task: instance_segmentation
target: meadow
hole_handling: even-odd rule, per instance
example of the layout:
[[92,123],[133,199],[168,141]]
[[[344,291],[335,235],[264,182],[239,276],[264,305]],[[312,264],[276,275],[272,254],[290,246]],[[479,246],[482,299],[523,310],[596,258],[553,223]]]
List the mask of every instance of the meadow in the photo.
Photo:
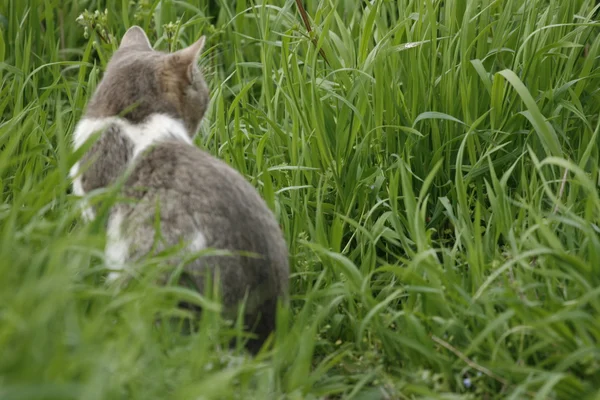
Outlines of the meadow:
[[[600,64],[599,7],[594,0],[347,0],[303,1],[304,13],[295,0],[252,1],[200,0],[2,0],[0,10],[0,400],[199,399],[600,399]],[[71,134],[123,33],[134,23],[143,27],[158,50],[176,50],[205,34],[208,42],[201,63],[211,90],[211,104],[195,143],[235,167],[258,189],[277,216],[289,245],[292,272],[290,304],[279,309],[277,332],[264,350],[253,359],[240,348],[229,350],[225,343],[241,333],[237,323],[220,318],[218,297],[201,295],[173,286],[159,286],[143,276],[119,292],[104,285],[104,213],[88,225],[80,217],[80,199],[71,193],[68,170],[80,155],[70,151]],[[198,330],[182,335],[176,326],[155,323],[157,316],[175,316],[181,299],[204,307]]]

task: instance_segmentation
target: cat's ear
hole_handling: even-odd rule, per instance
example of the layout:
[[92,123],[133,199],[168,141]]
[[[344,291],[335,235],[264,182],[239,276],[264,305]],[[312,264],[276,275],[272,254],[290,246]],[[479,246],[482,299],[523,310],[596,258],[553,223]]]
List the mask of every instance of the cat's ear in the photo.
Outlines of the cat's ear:
[[173,55],[179,64],[185,67],[186,77],[190,83],[193,79],[193,74],[200,56],[204,47],[206,38],[202,35],[196,42],[185,48],[174,53]]
[[119,48],[130,47],[137,47],[135,48],[151,51],[152,47],[148,38],[146,34],[143,29],[138,26],[133,26],[129,28],[123,37]]

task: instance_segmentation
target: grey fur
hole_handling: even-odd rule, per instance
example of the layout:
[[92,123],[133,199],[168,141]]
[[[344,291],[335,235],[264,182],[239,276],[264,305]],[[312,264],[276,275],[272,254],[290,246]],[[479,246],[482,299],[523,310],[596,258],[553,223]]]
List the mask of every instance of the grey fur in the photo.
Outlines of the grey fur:
[[[87,107],[86,117],[97,118],[116,116],[121,116],[133,123],[143,122],[147,117],[157,113],[166,114],[182,120],[191,136],[195,134],[207,107],[209,99],[207,87],[196,63],[197,54],[192,57],[186,52],[189,48],[170,54],[154,51],[144,43],[147,39],[141,28],[133,27],[125,34],[122,45],[115,53],[107,66],[104,76],[97,88]],[[136,40],[141,42],[136,44]]]
[[133,154],[133,145],[129,139],[121,133],[117,126],[112,125],[106,128],[95,143],[91,147],[81,158],[81,162],[86,169],[81,178],[83,190],[87,193],[93,190],[109,186],[117,180],[125,171],[127,165]]
[[[194,146],[181,141],[165,140],[150,147],[136,159],[122,189],[125,197],[137,200],[114,204],[110,216],[120,215],[124,217],[122,236],[129,239],[130,260],[136,260],[148,254],[152,249],[159,250],[191,239],[200,231],[210,248],[254,253],[257,257],[241,255],[203,257],[187,265],[186,272],[199,292],[204,289],[203,273],[219,271],[223,304],[231,313],[247,294],[246,321],[248,325],[258,324],[255,330],[259,338],[248,345],[255,351],[274,328],[276,303],[279,299],[287,301],[289,271],[287,246],[275,217],[252,185],[231,167]],[[209,103],[208,90],[195,62],[198,55],[190,56],[192,49],[197,53],[202,44],[171,54],[153,51],[143,31],[136,27],[127,32],[118,51],[113,55],[102,80],[87,107],[86,118],[122,116],[133,124],[140,124],[155,113],[167,114],[183,122],[190,137],[194,135]],[[132,158],[132,142],[114,124],[104,131],[99,139],[83,157],[82,164],[91,163],[81,176],[84,192],[112,185],[125,171]],[[160,212],[160,227],[163,241],[157,248],[155,242],[155,219],[158,204]],[[134,103],[137,107],[125,112]]]

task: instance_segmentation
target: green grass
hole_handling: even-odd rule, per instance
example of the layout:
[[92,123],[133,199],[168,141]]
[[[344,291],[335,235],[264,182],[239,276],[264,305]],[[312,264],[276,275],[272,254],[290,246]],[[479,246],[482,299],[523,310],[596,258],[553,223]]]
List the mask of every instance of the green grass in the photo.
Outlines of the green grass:
[[[336,0],[304,2],[314,33],[308,34],[294,1],[251,1],[8,0],[0,3],[0,399],[367,399],[600,399],[600,62],[598,7],[593,0]],[[103,286],[103,220],[87,225],[79,217],[79,200],[69,192],[68,170],[78,155],[69,151],[71,133],[118,39],[132,23],[142,25],[159,49],[180,48],[206,33],[209,42],[203,63],[211,89],[211,105],[197,143],[241,171],[272,206],[286,234],[292,261],[291,305],[281,310],[273,345],[255,359],[222,346],[240,330],[218,316],[218,304],[175,287],[159,287],[143,278],[118,294]],[[199,331],[186,337],[170,326],[154,324],[156,317],[174,315],[178,298],[206,305]],[[76,19],[86,10],[108,13],[83,20],[100,24],[86,34]]]

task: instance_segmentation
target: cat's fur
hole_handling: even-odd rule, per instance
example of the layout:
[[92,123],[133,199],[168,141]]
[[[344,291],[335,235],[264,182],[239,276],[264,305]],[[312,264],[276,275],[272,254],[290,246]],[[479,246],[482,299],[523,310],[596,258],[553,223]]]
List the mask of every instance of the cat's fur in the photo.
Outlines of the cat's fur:
[[[147,37],[140,27],[132,27],[126,33],[119,48],[113,56],[75,131],[73,148],[78,148],[96,132],[102,131],[98,139],[71,170],[74,193],[82,196],[93,190],[110,186],[128,170],[121,194],[136,201],[119,202],[112,206],[108,222],[106,256],[110,268],[117,270],[109,274],[109,281],[118,278],[127,265],[154,250],[159,250],[185,241],[190,252],[210,248],[233,251],[232,255],[212,255],[198,259],[186,267],[187,276],[201,293],[204,288],[204,272],[218,269],[221,295],[225,309],[233,312],[242,300],[246,299],[246,324],[254,326],[259,339],[249,342],[250,350],[256,350],[273,329],[277,301],[287,299],[289,270],[287,246],[275,218],[255,189],[236,170],[193,145],[192,140],[209,103],[208,90],[196,62],[204,46],[204,37],[185,49],[169,54],[153,50]],[[160,212],[160,233],[164,242],[155,243],[156,210]],[[88,219],[94,217],[94,208],[87,207],[84,214]]]

